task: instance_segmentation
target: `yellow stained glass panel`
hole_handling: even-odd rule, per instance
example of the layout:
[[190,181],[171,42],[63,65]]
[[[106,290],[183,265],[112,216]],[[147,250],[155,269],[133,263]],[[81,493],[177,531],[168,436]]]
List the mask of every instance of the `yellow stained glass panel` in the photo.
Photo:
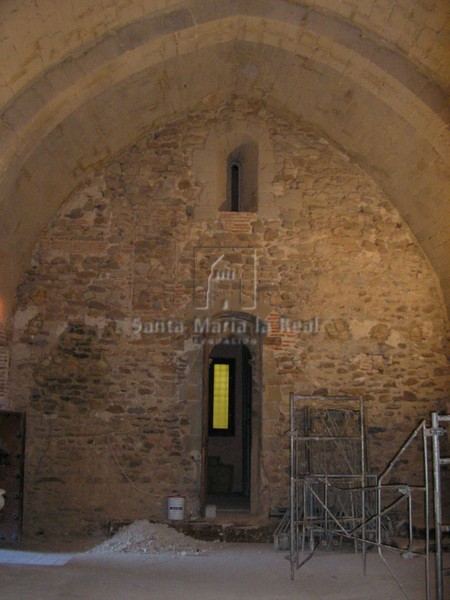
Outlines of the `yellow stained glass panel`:
[[229,429],[229,364],[214,364],[213,406],[213,429]]

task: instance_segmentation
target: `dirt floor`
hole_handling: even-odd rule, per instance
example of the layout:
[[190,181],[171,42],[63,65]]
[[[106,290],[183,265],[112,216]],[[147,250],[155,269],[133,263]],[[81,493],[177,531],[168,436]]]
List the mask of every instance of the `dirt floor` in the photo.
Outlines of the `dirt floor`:
[[[399,600],[405,597],[389,571],[374,551],[368,552],[367,575],[363,576],[361,556],[352,553],[318,552],[296,573],[295,581],[290,580],[290,567],[284,553],[275,553],[271,544],[218,544],[207,552],[195,555],[112,553],[94,553],[82,552],[90,545],[85,541],[51,545],[53,554],[57,549],[74,554],[64,566],[0,565],[1,600],[171,600],[202,599],[277,600],[291,599],[306,600]],[[385,553],[389,566],[395,573],[411,600],[424,600],[424,561],[418,558],[404,559],[397,554]],[[24,549],[37,551],[37,543]]]

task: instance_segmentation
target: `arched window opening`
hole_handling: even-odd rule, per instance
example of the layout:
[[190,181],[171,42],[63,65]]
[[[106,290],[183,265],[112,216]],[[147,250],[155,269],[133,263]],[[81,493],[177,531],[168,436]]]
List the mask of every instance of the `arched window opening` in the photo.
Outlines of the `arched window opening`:
[[230,178],[231,180],[231,212],[239,212],[240,206],[240,165],[237,163],[232,163],[231,166]]
[[226,167],[227,171],[227,196],[226,201],[222,207],[222,210],[234,212],[256,212],[257,208],[258,166],[258,148],[257,144],[252,142],[242,144],[236,148],[229,154]]

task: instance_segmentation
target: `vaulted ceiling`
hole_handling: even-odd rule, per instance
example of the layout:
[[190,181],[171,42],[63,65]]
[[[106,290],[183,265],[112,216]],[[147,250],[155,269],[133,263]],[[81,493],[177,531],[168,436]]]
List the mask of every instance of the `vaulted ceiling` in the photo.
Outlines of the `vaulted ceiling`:
[[257,99],[300,119],[341,148],[376,180],[408,223],[438,275],[448,306],[450,302],[449,220],[449,168],[448,101],[450,27],[447,0],[189,0],[1,0],[0,11],[0,293],[5,317],[13,303],[16,286],[28,264],[36,237],[69,193],[97,166],[137,139],[145,127],[182,116],[197,106],[216,106],[236,95]]

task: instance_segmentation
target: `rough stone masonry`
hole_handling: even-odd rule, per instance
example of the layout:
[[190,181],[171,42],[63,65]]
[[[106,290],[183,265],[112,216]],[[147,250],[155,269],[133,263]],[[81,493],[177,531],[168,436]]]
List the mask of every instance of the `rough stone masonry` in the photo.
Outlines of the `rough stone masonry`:
[[[150,130],[69,197],[39,237],[29,269],[19,287],[11,349],[9,388],[12,408],[27,411],[27,447],[25,485],[25,529],[29,532],[93,532],[106,527],[111,520],[164,519],[165,497],[175,490],[186,495],[188,516],[199,510],[202,387],[202,346],[193,339],[192,323],[197,314],[195,291],[205,300],[210,263],[226,248],[224,272],[238,272],[240,281],[256,265],[256,306],[248,312],[271,325],[263,340],[261,378],[260,513],[266,515],[271,507],[287,505],[289,392],[364,395],[367,410],[371,470],[379,472],[420,419],[432,409],[443,409],[448,381],[445,353],[445,310],[435,275],[405,223],[382,192],[355,162],[297,121],[270,111],[262,104],[235,100],[212,112],[202,107],[188,118]],[[221,170],[227,167],[217,155],[204,153],[247,127],[266,167],[258,182],[258,210],[244,214],[221,211]],[[229,292],[232,310],[244,301],[249,306],[251,283],[249,274],[243,299],[225,276],[216,290],[217,302]],[[135,318],[144,323],[179,323],[178,329],[137,332]],[[416,472],[420,453],[414,450],[405,457],[404,472]],[[286,323],[310,323],[317,318],[317,330],[286,327]],[[221,307],[216,304],[201,315],[215,314]]]

